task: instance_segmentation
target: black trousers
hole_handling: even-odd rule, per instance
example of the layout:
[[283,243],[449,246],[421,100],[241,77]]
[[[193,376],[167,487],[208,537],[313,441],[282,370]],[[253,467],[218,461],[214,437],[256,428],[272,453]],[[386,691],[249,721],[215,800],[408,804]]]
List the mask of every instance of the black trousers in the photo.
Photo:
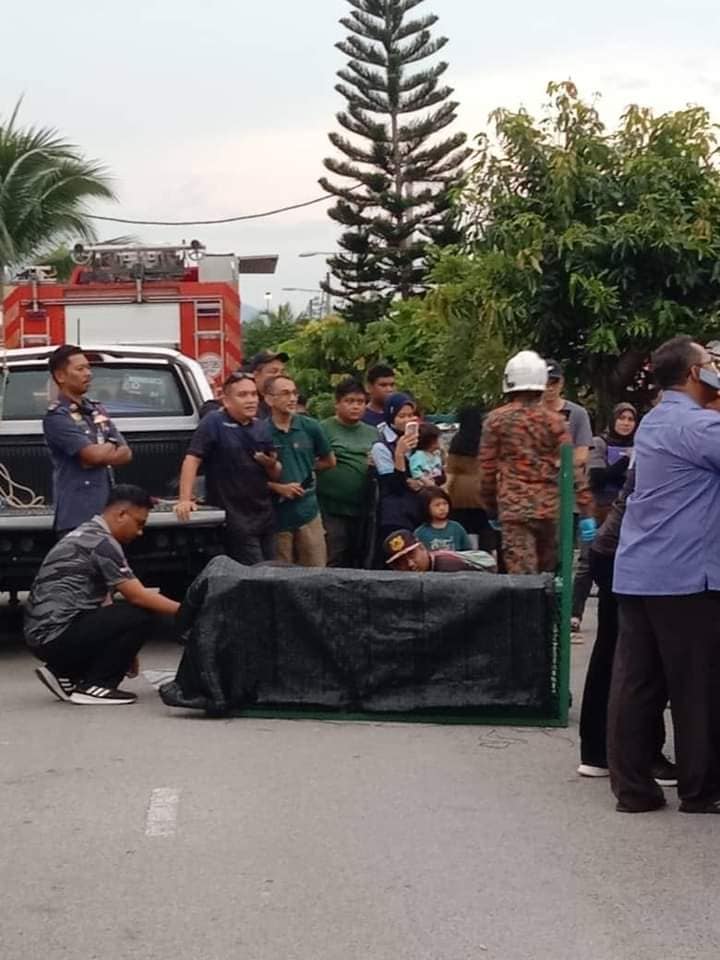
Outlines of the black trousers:
[[591,592],[593,579],[590,567],[591,544],[580,543],[578,563],[573,582],[572,618],[582,621],[586,604]]
[[491,527],[485,510],[478,508],[458,508],[451,510],[450,519],[460,523],[465,529],[467,533],[476,535],[478,539],[478,548],[490,552],[497,551],[500,538],[498,532]]
[[225,532],[225,551],[230,558],[241,564],[251,565],[275,559],[275,538],[272,530],[260,535],[251,536],[227,526]]
[[[581,761],[585,764],[600,767],[607,767],[607,741],[608,705],[612,673],[618,634],[618,603],[612,591],[614,556],[606,556],[591,549],[589,557],[591,575],[598,588],[597,632],[586,674],[580,719]],[[662,752],[665,740],[663,712],[667,697],[667,693],[655,722],[655,745],[652,755],[653,759],[658,758]]]
[[608,728],[608,757],[612,788],[617,798],[631,808],[641,809],[659,798],[661,792],[651,776],[656,721],[669,691],[674,728],[679,797],[687,801],[705,801],[720,797],[720,593],[709,591],[694,595],[651,597],[619,596],[619,632],[610,693]]
[[365,519],[360,516],[340,516],[323,512],[322,516],[325,532],[327,551],[327,567],[358,569],[362,564],[362,536]]
[[56,675],[68,677],[78,683],[114,688],[118,686],[144,643],[157,632],[165,618],[129,604],[117,603],[79,614],[59,637],[35,651]]

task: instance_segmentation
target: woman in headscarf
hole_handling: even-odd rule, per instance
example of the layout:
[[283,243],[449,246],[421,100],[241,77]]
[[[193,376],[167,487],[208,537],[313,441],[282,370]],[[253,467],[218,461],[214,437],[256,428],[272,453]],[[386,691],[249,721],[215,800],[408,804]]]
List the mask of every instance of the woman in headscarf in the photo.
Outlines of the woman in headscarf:
[[[638,416],[635,407],[629,403],[620,403],[614,408],[610,428],[603,434],[593,438],[588,467],[588,480],[595,502],[595,513],[598,524],[602,524],[623,488],[632,457],[634,437],[638,424]],[[589,566],[589,549],[582,554],[574,583],[571,628],[573,633],[579,633],[586,603],[592,584],[592,577]]]
[[391,532],[400,529],[414,530],[422,521],[422,512],[418,491],[423,488],[422,481],[412,481],[409,468],[409,455],[417,448],[419,422],[415,402],[408,394],[394,393],[385,401],[385,422],[378,429],[380,438],[372,447],[371,458],[378,477],[379,493],[378,539],[381,544]]
[[595,499],[597,520],[602,523],[624,485],[633,450],[634,438],[638,423],[638,416],[635,407],[629,403],[620,403],[613,410],[611,426],[603,435],[593,438],[589,466],[589,483]]
[[481,476],[480,463],[478,456],[483,420],[483,412],[481,406],[467,406],[459,411],[459,430],[450,443],[447,465],[448,491],[452,504],[451,519],[461,524],[469,534],[478,536],[479,548],[491,552],[497,549],[497,534],[490,526],[480,493]]

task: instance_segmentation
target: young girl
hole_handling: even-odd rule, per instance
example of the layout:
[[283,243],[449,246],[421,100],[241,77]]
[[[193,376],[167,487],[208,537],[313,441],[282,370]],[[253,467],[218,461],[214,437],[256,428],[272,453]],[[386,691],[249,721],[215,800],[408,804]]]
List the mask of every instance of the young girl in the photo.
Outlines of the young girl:
[[436,486],[445,482],[445,476],[440,441],[440,431],[434,424],[423,422],[419,427],[417,450],[409,458],[410,472],[412,479],[420,480],[426,485]]
[[473,549],[467,533],[462,525],[448,519],[451,508],[450,498],[446,492],[438,488],[429,488],[421,492],[420,497],[423,504],[426,522],[415,530],[415,537],[431,551],[441,550],[460,551],[469,551]]

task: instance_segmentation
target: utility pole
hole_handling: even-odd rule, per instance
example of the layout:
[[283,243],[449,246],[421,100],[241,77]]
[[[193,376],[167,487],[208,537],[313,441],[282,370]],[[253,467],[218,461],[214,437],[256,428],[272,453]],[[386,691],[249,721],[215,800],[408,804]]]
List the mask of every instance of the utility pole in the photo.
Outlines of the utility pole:
[[[329,268],[325,275],[325,289],[323,292],[323,310],[325,316],[329,316],[332,312],[332,298],[329,289],[331,274]],[[305,251],[297,255],[301,258],[308,258],[320,256],[327,257],[335,256],[335,251]]]

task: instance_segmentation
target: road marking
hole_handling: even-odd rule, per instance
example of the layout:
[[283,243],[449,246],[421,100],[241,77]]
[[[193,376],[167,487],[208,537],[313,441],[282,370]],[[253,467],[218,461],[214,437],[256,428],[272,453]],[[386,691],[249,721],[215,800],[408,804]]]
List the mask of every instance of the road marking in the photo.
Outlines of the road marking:
[[152,791],[146,819],[145,836],[150,837],[170,837],[175,834],[177,823],[177,817],[180,795],[180,791],[174,788],[157,788]]

